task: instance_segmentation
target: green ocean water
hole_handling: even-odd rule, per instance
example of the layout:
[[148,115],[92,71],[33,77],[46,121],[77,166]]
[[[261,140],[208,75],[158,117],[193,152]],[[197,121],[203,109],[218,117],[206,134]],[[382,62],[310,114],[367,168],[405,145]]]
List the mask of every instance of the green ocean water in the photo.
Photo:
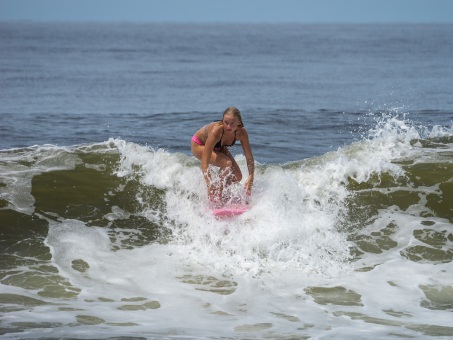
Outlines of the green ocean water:
[[[444,336],[453,334],[453,329],[442,318],[448,318],[453,307],[451,279],[453,205],[453,167],[452,138],[447,136],[406,141],[398,139],[365,140],[319,157],[284,165],[258,165],[255,193],[249,213],[227,222],[209,216],[200,176],[189,184],[186,180],[199,172],[197,160],[185,155],[141,146],[121,140],[75,147],[36,147],[2,151],[2,195],[0,217],[2,223],[1,286],[2,333],[6,336],[39,337],[48,332],[55,338],[69,334],[80,338],[87,329],[96,337],[147,335],[153,337],[170,336],[187,332],[193,335],[215,333],[220,325],[228,325],[224,333],[234,337],[243,334],[265,334],[280,337],[297,334],[315,336],[331,333],[324,329],[322,318],[306,323],[308,307],[351,329],[360,324],[369,324],[388,336]],[[170,320],[179,317],[189,318],[197,327],[174,326]],[[248,290],[259,283],[260,297],[253,299]],[[204,314],[215,326],[202,325],[200,318]],[[249,308],[241,307],[243,298],[251,300]],[[202,309],[190,317],[187,308]],[[285,332],[288,323],[294,326],[292,333]],[[167,173],[155,173],[159,168],[167,169]],[[149,279],[156,281],[148,289]],[[294,298],[278,298],[283,294]],[[388,143],[395,146],[388,152]],[[161,259],[152,265],[154,257]]]

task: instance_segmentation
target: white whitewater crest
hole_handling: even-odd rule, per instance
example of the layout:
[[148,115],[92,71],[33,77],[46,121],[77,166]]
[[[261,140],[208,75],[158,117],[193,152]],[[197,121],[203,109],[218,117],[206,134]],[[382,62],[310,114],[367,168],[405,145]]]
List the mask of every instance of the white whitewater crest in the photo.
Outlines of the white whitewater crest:
[[[171,154],[162,150],[152,150],[121,142],[119,147],[122,158],[119,174],[137,176],[138,172],[142,186],[152,186],[165,190],[166,216],[169,222],[166,227],[172,228],[173,236],[168,246],[188,255],[191,261],[203,268],[218,275],[240,275],[247,272],[252,278],[258,275],[268,275],[278,277],[289,270],[296,270],[306,275],[335,275],[348,268],[348,246],[344,236],[336,228],[342,212],[342,201],[347,193],[343,187],[331,182],[336,179],[329,172],[322,178],[314,178],[314,173],[320,173],[316,167],[312,173],[299,167],[286,169],[276,166],[263,166],[258,164],[253,196],[249,211],[242,216],[226,220],[215,219],[209,212],[205,189],[198,162],[183,155]],[[237,160],[242,170],[246,175],[244,156],[238,156]],[[156,211],[146,211],[142,213],[149,217],[155,216]]]
[[[345,215],[345,201],[349,194],[347,187],[349,177],[359,183],[368,181],[375,174],[387,173],[395,178],[404,177],[404,170],[394,160],[412,157],[420,151],[409,142],[422,136],[403,119],[388,115],[377,121],[376,127],[369,132],[370,138],[315,158],[284,166],[257,164],[254,189],[249,211],[241,216],[222,221],[214,218],[209,214],[205,188],[198,162],[195,158],[140,146],[122,141],[113,141],[120,151],[121,159],[118,175],[138,177],[143,187],[152,186],[165,191],[166,227],[172,229],[172,236],[168,247],[187,255],[191,265],[196,265],[218,275],[241,275],[246,273],[252,277],[265,275],[280,278],[292,270],[306,277],[334,277],[346,273],[354,267],[349,260],[349,244],[346,236],[341,230]],[[245,158],[240,154],[237,159],[243,173],[247,174]],[[141,213],[151,219],[163,212],[145,210]],[[441,135],[449,132],[435,127],[430,133]]]
[[[381,120],[370,132],[370,137],[318,157],[281,165],[257,164],[252,200],[246,213],[230,219],[217,220],[210,212],[199,162],[193,157],[113,139],[105,143],[106,148],[119,152],[119,163],[114,175],[138,183],[135,200],[141,204],[135,213],[114,205],[105,216],[106,221],[128,221],[134,215],[139,215],[171,232],[157,241],[130,247],[116,247],[112,232],[117,240],[124,236],[113,228],[92,226],[81,220],[59,218],[50,220],[46,243],[51,250],[52,263],[71,285],[66,292],[74,298],[65,299],[63,307],[45,305],[32,312],[17,312],[14,317],[44,324],[49,316],[58,321],[51,336],[82,335],[88,326],[92,337],[114,334],[127,336],[148,335],[156,337],[186,336],[265,337],[293,336],[350,338],[360,331],[364,338],[380,336],[391,337],[450,334],[451,312],[447,309],[432,310],[425,307],[450,300],[452,263],[417,263],[400,256],[407,246],[417,241],[413,235],[424,219],[419,217],[416,203],[405,211],[393,206],[383,209],[359,227],[365,232],[378,234],[389,225],[399,226],[390,237],[396,246],[354,257],[352,250],[356,245],[349,225],[347,201],[351,198],[350,181],[361,184],[385,175],[397,181],[407,177],[402,163],[406,160],[419,161],[436,153],[426,149],[418,139],[451,136],[449,128],[418,129],[395,116]],[[152,187],[158,192],[162,205],[149,204],[147,192]],[[442,230],[452,227],[445,219],[431,217],[430,221]],[[246,159],[240,154],[236,159],[246,175]],[[8,293],[17,294],[19,289],[3,286]],[[241,196],[242,184],[231,190]],[[393,190],[408,188],[384,188]],[[141,238],[140,231],[134,237]]]

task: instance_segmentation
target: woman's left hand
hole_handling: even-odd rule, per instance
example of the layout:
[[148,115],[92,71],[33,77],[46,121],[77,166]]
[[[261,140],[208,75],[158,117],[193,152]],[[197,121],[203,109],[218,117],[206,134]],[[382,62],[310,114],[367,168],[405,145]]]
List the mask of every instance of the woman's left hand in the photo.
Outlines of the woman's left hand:
[[251,195],[251,191],[253,184],[253,177],[249,176],[245,183],[244,187],[246,192],[246,195],[249,196]]

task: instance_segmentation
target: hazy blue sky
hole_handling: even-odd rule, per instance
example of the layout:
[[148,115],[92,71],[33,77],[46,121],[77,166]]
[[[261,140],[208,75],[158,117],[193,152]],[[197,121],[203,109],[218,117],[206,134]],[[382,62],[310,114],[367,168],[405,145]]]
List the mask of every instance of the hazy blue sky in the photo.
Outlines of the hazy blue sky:
[[422,23],[437,22],[453,22],[453,0],[230,0],[226,1],[210,0],[0,0],[0,20],[71,21],[134,21],[157,22],[282,22],[324,23],[329,22],[335,23],[400,22],[418,22]]

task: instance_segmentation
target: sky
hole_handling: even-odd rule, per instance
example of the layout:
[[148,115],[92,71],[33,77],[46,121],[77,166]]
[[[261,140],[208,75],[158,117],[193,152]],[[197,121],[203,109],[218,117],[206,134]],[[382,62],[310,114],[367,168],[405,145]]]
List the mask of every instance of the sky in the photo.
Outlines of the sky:
[[15,21],[20,20],[43,21],[105,21],[152,22],[251,23],[394,23],[453,23],[453,0],[229,0],[225,1],[215,0],[0,0],[0,21]]

